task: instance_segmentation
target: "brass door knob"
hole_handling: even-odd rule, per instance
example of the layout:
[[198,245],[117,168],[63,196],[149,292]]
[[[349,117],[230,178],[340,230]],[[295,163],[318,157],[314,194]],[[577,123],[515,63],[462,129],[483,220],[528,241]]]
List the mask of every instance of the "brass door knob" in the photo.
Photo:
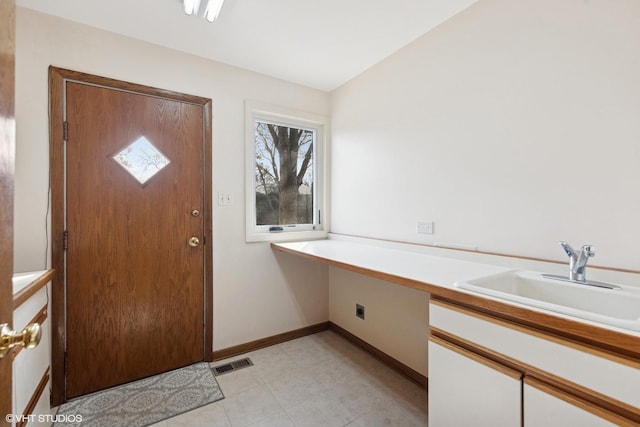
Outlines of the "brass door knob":
[[16,346],[22,346],[28,349],[36,347],[39,343],[42,335],[41,327],[38,323],[34,323],[27,326],[20,332],[16,332],[9,328],[9,324],[4,324],[0,325],[0,359],[8,353],[10,349]]
[[188,242],[191,247],[198,247],[200,242],[198,238],[194,236],[195,237],[191,237]]

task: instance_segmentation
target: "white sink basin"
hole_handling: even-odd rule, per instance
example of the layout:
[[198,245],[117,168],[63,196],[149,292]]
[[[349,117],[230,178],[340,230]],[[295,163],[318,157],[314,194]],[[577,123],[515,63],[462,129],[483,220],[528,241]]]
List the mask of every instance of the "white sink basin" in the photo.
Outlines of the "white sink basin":
[[526,271],[510,271],[494,275],[467,281],[456,282],[455,286],[460,288],[503,299],[560,313],[631,330],[640,331],[640,290],[626,288],[618,289],[606,289],[580,284],[544,278],[538,273]]

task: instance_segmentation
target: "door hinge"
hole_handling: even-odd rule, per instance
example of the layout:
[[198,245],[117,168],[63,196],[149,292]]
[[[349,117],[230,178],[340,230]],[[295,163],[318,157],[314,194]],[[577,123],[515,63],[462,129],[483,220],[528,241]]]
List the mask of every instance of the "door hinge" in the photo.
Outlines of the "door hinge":
[[64,141],[68,141],[68,123],[69,122],[65,121],[63,123],[63,139]]
[[63,234],[63,248],[65,251],[68,250],[68,232],[66,229]]

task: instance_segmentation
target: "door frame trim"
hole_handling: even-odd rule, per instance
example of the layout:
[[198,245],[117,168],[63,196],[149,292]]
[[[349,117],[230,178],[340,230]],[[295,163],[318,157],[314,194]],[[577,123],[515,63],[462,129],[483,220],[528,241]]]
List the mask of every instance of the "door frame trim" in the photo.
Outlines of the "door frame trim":
[[204,348],[203,361],[213,361],[213,268],[212,173],[212,103],[211,99],[84,73],[57,67],[49,66],[49,108],[50,114],[49,125],[51,221],[51,242],[53,275],[52,284],[51,314],[53,326],[51,355],[52,359],[51,372],[52,381],[51,402],[53,407],[66,402],[65,375],[65,339],[66,335],[65,312],[65,265],[64,242],[65,212],[65,156],[64,141],[65,83],[69,81],[98,86],[199,105],[203,107],[204,163],[204,219],[204,331]]
[[[0,2],[0,73],[1,77],[0,82],[0,124],[0,199],[2,203],[0,207],[0,261],[0,323],[7,323],[13,328],[13,309],[12,304],[13,296],[12,277],[14,269],[14,188],[16,133],[15,110],[15,71],[16,37],[16,6],[14,0]],[[13,360],[10,356],[0,359],[0,413],[8,414],[13,411],[12,394],[12,371]],[[10,425],[6,420],[0,420],[0,425]]]

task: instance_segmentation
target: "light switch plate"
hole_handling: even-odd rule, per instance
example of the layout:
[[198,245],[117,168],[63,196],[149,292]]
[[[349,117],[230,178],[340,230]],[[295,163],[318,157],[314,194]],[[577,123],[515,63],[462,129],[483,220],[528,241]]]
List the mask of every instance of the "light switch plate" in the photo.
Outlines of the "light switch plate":
[[233,205],[233,197],[232,193],[228,193],[220,192],[218,194],[218,205],[221,206],[229,206]]

